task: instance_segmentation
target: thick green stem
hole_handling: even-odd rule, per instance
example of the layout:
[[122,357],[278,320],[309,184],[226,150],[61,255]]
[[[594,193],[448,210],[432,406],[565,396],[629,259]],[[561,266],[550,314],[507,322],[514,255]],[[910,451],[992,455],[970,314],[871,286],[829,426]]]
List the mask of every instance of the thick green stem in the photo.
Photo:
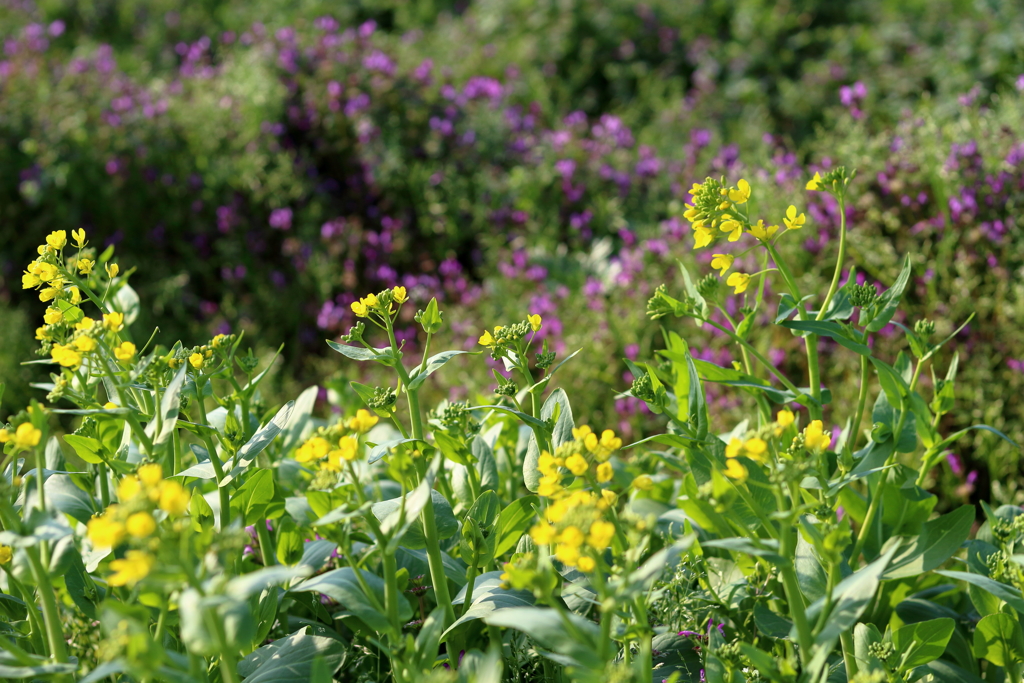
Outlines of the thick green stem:
[[382,545],[382,556],[385,585],[385,606],[387,611],[388,619],[394,633],[396,640],[400,638],[402,625],[399,617],[398,604],[399,598],[397,580],[397,564],[393,553],[384,552]]
[[267,527],[267,521],[264,516],[256,522],[256,529],[260,547],[261,559],[265,568],[277,563],[276,562],[274,546]]
[[848,629],[840,634],[840,638],[847,677],[847,681],[852,681],[858,672],[858,667],[855,656],[855,646],[852,634]]
[[432,502],[424,506],[421,516],[421,522],[424,530],[428,560],[428,565],[437,604],[445,609],[445,627],[450,626],[455,620],[454,610],[441,555],[433,506]]
[[467,570],[467,578],[465,599],[463,604],[462,615],[466,614],[472,603],[473,593],[477,576],[477,559],[474,554],[474,560]]
[[[780,553],[787,560],[780,568],[787,600],[790,616],[796,628],[799,648],[799,656],[802,667],[806,668],[808,662],[811,656],[811,649],[813,641],[811,630],[806,617],[806,609],[793,562],[795,556],[796,540],[796,532],[795,524],[784,524],[781,531]],[[794,484],[791,488],[791,503],[794,516],[800,503],[798,489]]]
[[[216,451],[216,447],[211,436],[204,431],[203,440],[206,446],[211,463],[214,469],[217,483],[220,503],[220,525],[222,530],[227,529],[230,523],[230,496],[226,486],[221,485],[225,475],[222,464]],[[197,393],[200,397],[197,401],[201,424],[208,427],[208,420],[202,394],[203,385],[197,381]]]
[[843,265],[845,258],[847,233],[846,228],[845,206],[844,197],[837,197],[840,215],[840,236],[839,251],[832,281],[830,287],[815,319],[819,321],[823,319],[826,313],[828,307],[836,293],[841,276]]
[[[56,594],[51,583],[48,572],[43,566],[37,548],[27,548],[32,574],[38,590],[39,599],[41,603],[48,644],[51,654],[56,662],[63,663],[68,661],[66,642],[63,635],[58,607],[56,601]],[[60,676],[55,680],[68,680],[67,676]]]

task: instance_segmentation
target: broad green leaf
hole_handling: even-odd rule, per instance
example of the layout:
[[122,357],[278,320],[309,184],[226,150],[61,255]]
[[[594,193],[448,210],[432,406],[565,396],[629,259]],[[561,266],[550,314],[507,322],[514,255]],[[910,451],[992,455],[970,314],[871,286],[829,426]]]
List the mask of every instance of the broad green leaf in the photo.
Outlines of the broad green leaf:
[[435,442],[443,455],[449,460],[465,467],[471,466],[475,461],[469,448],[459,440],[440,430],[436,430],[434,433]]
[[[314,592],[326,595],[344,605],[346,609],[364,622],[372,629],[379,632],[385,632],[391,629],[384,606],[385,583],[383,579],[365,570],[360,570],[362,578],[373,594],[371,598],[364,593],[353,567],[343,567],[311,578],[291,588],[289,592]],[[408,621],[412,616],[412,608],[404,596],[398,595],[398,604],[399,618],[403,621]]]
[[393,354],[391,349],[387,347],[374,349],[370,349],[362,346],[357,346],[342,344],[327,339],[327,343],[330,348],[353,360],[360,361],[374,361],[387,366],[392,366],[397,362]]
[[[429,447],[432,445],[420,439],[408,438],[400,438],[391,440],[373,446],[369,451],[367,459],[368,464],[375,463],[384,457],[391,451],[402,444],[413,443],[417,442]],[[443,433],[437,432],[434,437],[440,436],[444,437]],[[440,440],[437,445],[440,447]]]
[[497,523],[497,541],[495,549],[495,558],[500,557],[515,547],[521,537],[533,524],[536,513],[534,509],[539,500],[534,494],[513,500],[500,514]]
[[307,635],[304,631],[299,631],[256,650],[238,663],[238,673],[245,678],[245,683],[292,683],[311,680],[314,661],[319,660],[329,675],[333,675],[343,662],[348,649],[343,642],[335,638]]
[[[430,498],[434,509],[435,521],[439,539],[448,539],[458,531],[459,523],[454,515],[450,504],[440,492],[430,489]],[[419,512],[411,502],[416,490],[407,495],[408,499],[405,522],[402,527],[407,527],[400,537],[399,543],[404,547],[410,549],[424,548],[426,543],[422,527],[418,518]],[[402,498],[395,498],[374,504],[371,509],[372,513],[382,524],[382,530],[388,530],[390,525],[396,525],[400,512]]]
[[974,635],[974,652],[977,657],[985,659],[994,664],[1001,667],[1007,667],[1014,663],[1024,661],[1024,636],[1018,619],[1004,612],[983,617],[977,624]]
[[253,525],[264,516],[267,506],[274,498],[275,487],[273,473],[269,470],[257,470],[231,495],[230,506],[232,514],[238,514],[243,518],[246,525]]
[[421,386],[428,376],[432,374],[445,365],[448,361],[457,356],[466,354],[473,355],[479,355],[480,352],[474,352],[459,350],[449,350],[437,354],[429,358],[425,367],[421,373],[419,366],[410,373],[410,380],[408,386],[408,390],[414,390]]
[[567,630],[562,618],[554,609],[534,607],[510,607],[493,611],[482,619],[491,626],[510,628],[521,631],[543,648],[562,657],[555,660],[563,664],[575,664],[584,669],[595,671],[601,670],[604,663],[597,658],[599,632],[598,625],[571,612],[564,617],[569,619],[582,637],[578,639],[574,634]]
[[[476,578],[471,604],[451,626],[445,630],[441,638],[445,640],[459,626],[473,620],[484,619],[489,615],[500,610],[518,607],[528,607],[534,605],[535,599],[531,591],[525,590],[502,589],[501,571],[493,571],[482,574]],[[451,602],[454,606],[464,605],[466,598],[466,587],[464,586]]]
[[91,464],[99,464],[104,462],[103,458],[99,455],[102,448],[100,441],[94,438],[73,434],[66,434],[63,438],[75,451],[78,456],[84,461]]
[[901,548],[885,575],[885,579],[907,578],[920,575],[937,568],[952,556],[969,537],[975,517],[975,508],[970,505],[963,505],[955,510],[923,524],[920,534],[908,544]]
[[950,618],[940,618],[904,626],[892,632],[892,643],[902,659],[899,668],[900,673],[925,664],[942,656],[955,626],[954,620]]
[[871,352],[869,347],[851,338],[845,328],[839,323],[832,321],[827,322],[823,321],[804,320],[788,320],[780,323],[784,327],[831,338],[842,346],[863,356],[870,356]]
[[259,429],[237,452],[235,458],[237,464],[224,478],[219,484],[222,488],[242,474],[261,452],[267,448],[270,444],[289,424],[296,405],[294,401],[289,401],[279,410],[271,421]]
[[181,367],[164,390],[160,398],[159,414],[159,421],[156,416],[150,421],[145,430],[148,436],[158,445],[167,442],[177,425],[178,416],[180,411],[180,398],[183,384],[186,377],[187,364],[183,363]]
[[905,259],[902,269],[894,284],[879,297],[878,312],[872,320],[865,326],[869,332],[878,332],[891,320],[898,307],[905,289],[908,283],[911,272],[910,254]]
[[966,572],[945,570],[940,570],[935,573],[954,579],[962,580],[979,588],[1004,601],[1020,613],[1024,615],[1024,599],[1018,589],[996,581],[986,576]]

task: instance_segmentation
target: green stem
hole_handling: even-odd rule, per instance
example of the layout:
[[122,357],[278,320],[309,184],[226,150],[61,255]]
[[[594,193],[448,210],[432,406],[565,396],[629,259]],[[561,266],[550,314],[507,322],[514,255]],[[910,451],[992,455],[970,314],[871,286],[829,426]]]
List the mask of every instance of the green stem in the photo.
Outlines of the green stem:
[[[397,564],[393,553],[386,552],[382,544],[382,555],[385,584],[385,604],[389,620],[397,642],[401,635],[402,625],[399,616],[398,605]],[[379,544],[381,539],[377,539]]]
[[[220,524],[222,530],[226,530],[230,523],[230,496],[226,486],[221,485],[225,475],[222,464],[219,459],[212,437],[204,432],[202,438],[206,446],[211,463],[214,469],[218,487],[220,506]],[[208,426],[207,414],[202,396],[203,384],[197,381],[197,393],[199,397],[197,404],[202,426]]]
[[474,554],[474,560],[467,570],[467,578],[465,599],[463,605],[462,614],[463,616],[470,607],[472,603],[473,592],[475,587],[475,583],[477,576],[477,559]]
[[[788,561],[779,568],[781,573],[790,615],[797,630],[797,640],[799,647],[799,656],[802,667],[806,668],[810,655],[811,646],[813,641],[810,628],[806,617],[806,608],[793,563],[795,552],[795,525],[787,524],[781,528],[781,555]],[[799,500],[794,498],[792,503],[794,514],[799,504]]]
[[261,559],[265,568],[277,563],[272,540],[268,531],[266,518],[262,517],[256,523],[256,527],[257,535],[260,546]]
[[[855,414],[850,436],[847,442],[851,452],[855,450],[856,444],[859,437],[860,427],[866,403],[869,379],[869,362],[867,356],[861,356],[860,361],[861,371],[857,410]],[[865,344],[867,335],[865,333]]]
[[852,681],[858,672],[858,667],[855,656],[855,646],[852,634],[849,630],[841,632],[840,637],[847,677],[847,681]]
[[819,321],[823,319],[828,307],[836,293],[841,275],[846,251],[846,236],[847,236],[844,198],[841,194],[837,199],[838,201],[840,216],[840,238],[839,251],[833,277],[830,286],[825,298],[815,319]]
[[[56,594],[51,583],[48,572],[41,563],[38,548],[26,548],[30,561],[31,571],[38,590],[39,599],[41,603],[48,644],[51,654],[58,663],[68,662],[68,656],[64,636],[62,632],[59,612],[56,600]],[[61,676],[56,680],[67,680],[67,676]]]
[[797,399],[803,398],[813,403],[814,399],[808,396],[802,391],[796,387],[793,383],[780,372],[762,355],[751,345],[731,331],[715,322],[711,320],[702,321],[720,330],[736,342],[747,349],[753,357],[763,365],[788,389],[795,395]]

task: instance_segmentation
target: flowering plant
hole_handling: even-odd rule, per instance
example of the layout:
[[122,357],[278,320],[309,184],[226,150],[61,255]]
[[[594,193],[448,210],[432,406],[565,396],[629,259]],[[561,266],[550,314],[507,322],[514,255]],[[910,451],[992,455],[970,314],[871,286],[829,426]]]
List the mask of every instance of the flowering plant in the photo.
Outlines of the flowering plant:
[[[109,249],[96,254],[83,231],[50,233],[22,280],[47,306],[37,336],[43,361],[54,366],[47,407],[37,402],[9,418],[0,433],[4,456],[0,486],[0,673],[9,678],[172,681],[637,681],[782,682],[956,680],[1020,678],[1024,641],[1015,611],[1024,611],[1015,552],[1023,533],[1019,508],[984,509],[986,522],[969,541],[976,510],[969,505],[932,517],[938,499],[924,488],[930,471],[966,430],[941,436],[940,417],[954,409],[957,356],[926,399],[918,381],[949,338],[933,343],[930,322],[900,327],[910,348],[891,364],[872,356],[871,336],[892,320],[910,275],[909,263],[888,291],[841,282],[847,239],[843,219],[836,268],[823,297],[805,296],[775,246],[790,233],[814,226],[792,205],[778,227],[754,216],[755,187],[710,179],[694,187],[686,212],[698,249],[724,240],[742,250],[714,255],[715,273],[695,281],[684,269],[685,294],[658,287],[648,305],[653,319],[687,318],[720,330],[741,351],[742,361],[726,368],[694,357],[682,334],[666,326],[656,360],[626,362],[635,379],[626,394],[667,420],[667,432],[628,445],[613,431],[575,423],[568,392],[553,382],[567,357],[535,344],[545,321],[536,312],[481,332],[477,350],[430,351],[446,321],[435,298],[413,316],[423,335],[416,360],[395,334],[395,322],[412,300],[402,285],[371,293],[350,304],[356,323],[331,348],[353,362],[377,364],[394,375],[382,385],[350,384],[364,407],[325,419],[314,417],[318,387],[279,407],[267,406],[258,388],[267,372],[236,335],[222,334],[198,346],[161,347],[132,334],[140,303]],[[753,320],[766,306],[764,280],[778,273],[788,291],[780,297],[774,325],[804,339],[809,377],[805,388],[767,360]],[[420,392],[454,357],[489,353],[497,386],[469,403],[443,401],[427,411]],[[857,396],[844,401],[820,385],[817,354],[822,336],[859,356],[862,381]],[[728,386],[748,396],[750,416],[724,433],[714,428],[705,393],[708,383]],[[812,178],[807,187],[845,204],[850,177],[840,168]],[[724,307],[722,276],[742,301],[735,316]],[[74,432],[51,435],[60,419],[74,421]],[[941,569],[953,559],[966,571]]]

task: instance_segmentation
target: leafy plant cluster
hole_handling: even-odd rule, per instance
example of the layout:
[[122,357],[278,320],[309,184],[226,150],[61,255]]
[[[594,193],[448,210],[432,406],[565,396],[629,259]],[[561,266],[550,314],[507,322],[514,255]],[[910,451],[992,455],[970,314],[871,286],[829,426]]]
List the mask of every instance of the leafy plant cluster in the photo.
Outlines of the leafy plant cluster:
[[[1003,681],[1020,677],[1024,577],[1015,559],[1024,534],[1019,507],[980,507],[984,522],[971,539],[977,510],[966,504],[939,515],[928,475],[968,430],[945,432],[942,417],[955,411],[959,361],[936,369],[937,352],[957,334],[937,335],[934,321],[893,322],[912,277],[911,260],[883,292],[844,277],[849,237],[845,218],[852,177],[841,166],[809,178],[805,189],[840,206],[839,249],[832,276],[807,295],[779,247],[814,230],[796,204],[776,216],[756,212],[759,183],[709,179],[695,184],[684,212],[698,249],[712,248],[715,273],[696,279],[683,267],[681,291],[657,287],[647,313],[662,324],[663,350],[626,363],[633,380],[622,396],[643,402],[662,422],[663,433],[629,444],[614,430],[577,423],[561,378],[573,357],[540,340],[546,317],[530,310],[479,331],[474,350],[432,350],[449,324],[435,297],[414,313],[415,298],[400,284],[365,295],[349,306],[356,321],[333,349],[349,363],[375,364],[389,378],[375,385],[351,383],[362,408],[317,419],[315,385],[284,405],[269,405],[260,389],[269,369],[241,348],[242,334],[220,333],[202,344],[165,347],[135,335],[140,301],[110,248],[97,252],[84,230],[50,232],[22,273],[22,286],[45,304],[35,338],[51,374],[46,405],[35,400],[3,424],[0,504],[0,675],[8,679],[71,681],[628,681]],[[489,354],[498,387],[464,402],[423,403],[424,388],[446,372],[455,358]],[[823,386],[820,359],[827,338],[856,360],[862,383],[851,395]],[[753,341],[774,329],[801,340],[806,379],[765,357]],[[742,359],[725,366],[698,358],[686,340],[698,326],[717,328]],[[707,398],[713,386],[738,395],[744,419],[726,423]],[[905,347],[890,363],[874,354],[872,338],[895,323]],[[397,339],[394,325],[407,309],[422,333],[416,351]],[[769,279],[784,290],[768,327],[753,323],[770,305],[764,294]],[[75,420],[73,433],[52,429],[59,416]],[[743,304],[730,314],[724,294],[728,286]]]

